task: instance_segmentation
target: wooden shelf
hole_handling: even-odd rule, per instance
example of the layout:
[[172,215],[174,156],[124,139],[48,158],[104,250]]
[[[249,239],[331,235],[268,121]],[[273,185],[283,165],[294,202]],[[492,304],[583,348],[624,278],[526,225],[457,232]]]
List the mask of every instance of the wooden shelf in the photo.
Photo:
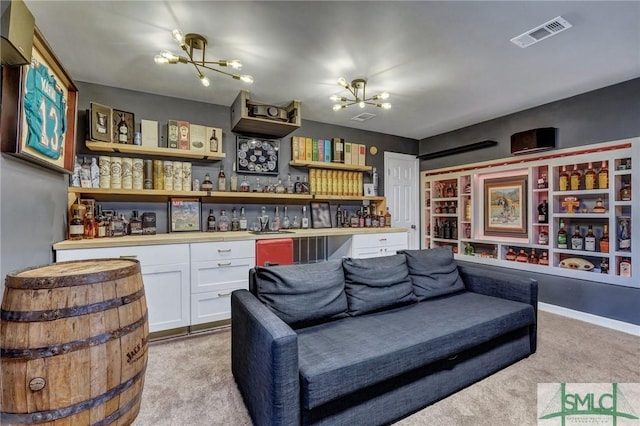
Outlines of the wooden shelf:
[[221,160],[227,157],[225,153],[212,153],[198,152],[187,150],[180,150],[172,148],[154,147],[145,147],[134,145],[104,142],[87,141],[86,145],[89,150],[99,152],[107,152],[127,154],[156,156],[182,158],[209,160]]
[[315,161],[311,161],[291,160],[289,163],[290,166],[299,167],[317,168],[324,169],[342,170],[349,171],[372,171],[373,167],[371,166],[367,166],[353,165],[338,163],[327,163]]

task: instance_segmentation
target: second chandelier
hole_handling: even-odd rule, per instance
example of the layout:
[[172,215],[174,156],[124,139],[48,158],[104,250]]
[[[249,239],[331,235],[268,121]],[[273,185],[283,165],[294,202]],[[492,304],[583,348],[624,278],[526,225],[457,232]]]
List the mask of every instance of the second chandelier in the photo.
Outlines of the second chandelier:
[[366,87],[367,81],[364,79],[353,79],[350,84],[342,76],[336,83],[349,91],[353,95],[354,99],[333,94],[330,99],[335,102],[340,102],[333,105],[333,110],[338,111],[357,104],[360,108],[364,108],[366,104],[375,106],[380,108],[387,109],[391,109],[391,104],[387,102],[377,102],[379,101],[389,99],[389,92],[383,92],[368,98],[366,97]]

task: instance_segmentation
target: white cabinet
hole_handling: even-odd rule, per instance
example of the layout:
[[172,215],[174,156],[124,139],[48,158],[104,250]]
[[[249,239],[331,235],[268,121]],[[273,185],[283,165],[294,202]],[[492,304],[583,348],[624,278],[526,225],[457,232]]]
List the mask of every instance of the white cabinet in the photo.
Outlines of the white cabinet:
[[364,258],[387,256],[395,255],[397,251],[408,249],[408,232],[380,232],[382,233],[363,234],[355,235],[342,238],[336,237],[329,238],[329,259],[335,259],[343,257]]
[[219,242],[205,243],[191,243],[191,325],[230,319],[230,300],[231,292],[237,289],[248,289],[248,271],[255,266],[255,241],[244,241]]
[[57,250],[56,255],[56,261],[66,261],[103,258],[111,258],[130,257],[140,261],[141,269],[149,315],[149,332],[155,332],[188,326],[190,322],[190,285],[189,244],[173,244],[169,245],[138,246],[69,250]]

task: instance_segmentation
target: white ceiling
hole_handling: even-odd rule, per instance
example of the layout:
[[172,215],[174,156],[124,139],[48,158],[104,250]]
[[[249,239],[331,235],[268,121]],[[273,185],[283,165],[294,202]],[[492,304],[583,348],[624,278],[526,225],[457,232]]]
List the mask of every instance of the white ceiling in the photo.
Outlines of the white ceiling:
[[[300,99],[304,119],[420,139],[630,79],[640,77],[640,1],[428,1],[342,2],[336,1],[258,2],[230,1],[25,1],[36,19],[36,23],[71,77],[76,80],[229,106],[242,88],[247,88],[254,100],[279,105]],[[180,52],[169,31],[176,28],[208,37],[208,59],[240,59],[244,65],[242,71],[255,77],[253,86],[213,72],[207,73],[212,83],[209,88],[202,87],[191,64],[157,66],[152,59],[162,48]],[[387,111],[369,106],[364,110],[354,107],[334,113],[329,95],[347,93],[334,82],[339,78],[368,78],[368,92],[389,91],[393,108]],[[559,15],[568,20],[574,27],[522,50],[508,40]],[[361,124],[349,119],[364,111],[378,116]]]

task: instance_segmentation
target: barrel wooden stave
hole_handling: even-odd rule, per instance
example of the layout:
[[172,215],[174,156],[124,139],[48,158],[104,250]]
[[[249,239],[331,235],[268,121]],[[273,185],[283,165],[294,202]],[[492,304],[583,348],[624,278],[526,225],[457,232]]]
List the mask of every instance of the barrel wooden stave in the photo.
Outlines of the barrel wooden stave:
[[[70,342],[81,342],[104,335],[111,336],[110,340],[51,356],[24,360],[2,357],[2,413],[44,413],[60,410],[104,396],[118,386],[137,376],[137,380],[127,389],[103,400],[94,406],[54,421],[37,423],[43,425],[96,424],[126,406],[132,406],[111,424],[131,424],[138,413],[146,366],[148,326],[146,300],[143,296],[119,306],[84,315],[37,322],[2,321],[0,342],[2,349],[26,350],[66,345]],[[29,312],[35,310],[55,310],[95,304],[119,298],[128,298],[144,289],[138,262],[127,259],[126,263],[136,262],[135,274],[116,274],[116,278],[108,281],[64,287],[59,285],[60,278],[48,281],[58,283],[51,288],[38,289],[31,283],[25,288],[6,288],[2,306],[3,311]],[[41,390],[34,392],[29,389],[29,381],[35,377],[45,378],[46,386]],[[100,268],[100,262],[89,265],[77,265],[83,262],[62,262],[73,264],[72,271],[79,272],[86,266],[92,270]],[[38,277],[37,271],[30,269],[29,279]]]

